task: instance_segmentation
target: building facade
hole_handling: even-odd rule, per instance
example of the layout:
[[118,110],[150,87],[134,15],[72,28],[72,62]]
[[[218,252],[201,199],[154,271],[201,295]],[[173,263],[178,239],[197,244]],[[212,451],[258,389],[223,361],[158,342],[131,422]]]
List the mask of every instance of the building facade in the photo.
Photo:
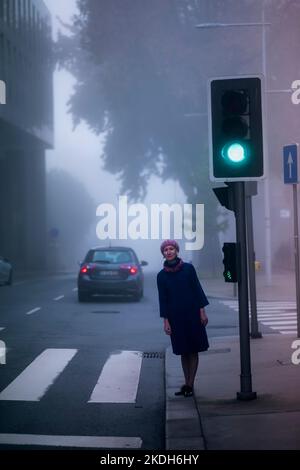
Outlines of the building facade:
[[0,78],[5,92],[0,105],[0,254],[12,260],[16,269],[27,271],[44,268],[46,257],[45,154],[46,149],[53,148],[53,100],[52,77],[53,68],[50,14],[41,0],[0,0]]

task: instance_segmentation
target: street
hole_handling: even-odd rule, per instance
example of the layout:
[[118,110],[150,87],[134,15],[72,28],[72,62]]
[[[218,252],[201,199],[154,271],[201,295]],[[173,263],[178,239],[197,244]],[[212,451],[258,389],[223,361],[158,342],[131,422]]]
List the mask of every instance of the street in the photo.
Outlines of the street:
[[[96,299],[84,304],[78,304],[75,275],[64,275],[49,278],[16,282],[12,287],[1,287],[0,292],[1,312],[0,335],[6,346],[6,365],[1,365],[0,391],[0,434],[13,433],[20,437],[19,443],[24,443],[24,435],[47,436],[41,440],[30,438],[30,445],[55,446],[55,436],[71,436],[66,446],[77,447],[86,446],[111,448],[120,447],[131,448],[162,449],[164,444],[164,350],[169,343],[163,332],[157,310],[154,277],[147,277],[145,298],[140,302],[123,299]],[[112,396],[112,388],[121,389],[121,393],[117,393],[114,400],[100,393],[96,386],[102,371],[101,386],[108,389],[108,396]],[[79,436],[90,436],[83,445]],[[121,358],[111,363],[108,358]],[[140,353],[125,353],[136,350]],[[107,363],[106,374],[103,368]],[[60,446],[64,439],[59,439]],[[94,439],[99,436],[104,439]]]
[[[11,286],[1,286],[0,291],[1,318],[0,323],[0,338],[5,344],[5,364],[0,364],[0,448],[54,448],[91,448],[165,449],[165,386],[164,355],[170,341],[163,331],[158,309],[155,273],[145,272],[145,296],[140,302],[124,299],[94,297],[92,301],[85,303],[77,303],[76,274],[65,274],[17,281]],[[236,301],[210,297],[210,304],[206,310],[209,318],[208,335],[210,339],[238,336],[238,309]],[[295,327],[295,307],[292,302],[287,303],[269,302],[264,307],[259,304],[259,326],[263,334],[274,332],[285,334]]]

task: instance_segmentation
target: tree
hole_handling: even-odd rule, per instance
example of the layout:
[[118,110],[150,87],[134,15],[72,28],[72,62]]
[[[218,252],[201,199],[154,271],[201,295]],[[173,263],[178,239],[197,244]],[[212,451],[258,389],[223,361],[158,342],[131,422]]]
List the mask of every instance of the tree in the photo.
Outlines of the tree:
[[[256,0],[245,1],[238,4],[232,0],[225,3],[220,1],[198,3],[190,0],[153,0],[149,1],[133,0],[78,0],[79,13],[74,19],[69,37],[61,36],[56,47],[56,53],[59,64],[68,68],[77,79],[77,84],[69,103],[69,109],[73,116],[75,125],[84,119],[95,134],[105,134],[104,169],[116,175],[122,183],[122,192],[133,199],[141,199],[146,195],[148,178],[153,174],[165,179],[178,180],[190,203],[203,202],[207,210],[205,219],[206,237],[212,244],[210,252],[215,252],[219,227],[216,222],[218,213],[217,203],[211,190],[208,175],[208,160],[206,112],[206,102],[208,70],[216,70],[216,59],[219,67],[232,72],[230,68],[235,67],[235,73],[257,60],[257,50],[249,48],[247,57],[236,34],[226,35],[229,43],[225,54],[220,54],[220,35],[215,35],[204,41],[195,26],[202,18],[204,13],[208,15],[214,2],[214,15],[223,15],[229,8],[237,19],[258,5]],[[187,117],[196,114],[195,119]]]

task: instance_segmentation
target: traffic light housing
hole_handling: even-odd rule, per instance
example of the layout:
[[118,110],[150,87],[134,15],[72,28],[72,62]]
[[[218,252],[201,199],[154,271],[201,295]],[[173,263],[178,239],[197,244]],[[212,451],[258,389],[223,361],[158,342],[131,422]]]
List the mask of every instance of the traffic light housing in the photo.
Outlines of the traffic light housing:
[[225,207],[229,210],[233,211],[235,210],[234,193],[233,187],[233,183],[226,183],[227,185],[228,186],[213,188],[213,192],[214,192],[220,204]]
[[233,283],[238,282],[239,278],[238,274],[237,259],[237,243],[231,243],[225,242],[223,246],[222,250],[224,254],[223,260],[224,268],[223,275],[225,282],[229,282]]
[[214,79],[210,81],[209,125],[210,133],[210,180],[215,181],[238,181],[257,180],[264,177],[263,133],[261,79],[257,77],[242,77],[235,78]]

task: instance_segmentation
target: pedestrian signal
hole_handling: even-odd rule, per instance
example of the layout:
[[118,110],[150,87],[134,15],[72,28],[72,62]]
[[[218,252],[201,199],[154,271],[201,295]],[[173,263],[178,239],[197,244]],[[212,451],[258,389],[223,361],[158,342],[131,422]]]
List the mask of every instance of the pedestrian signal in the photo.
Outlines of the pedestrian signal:
[[237,256],[237,243],[231,243],[225,242],[223,246],[222,250],[224,254],[223,260],[224,268],[223,275],[225,282],[229,282],[233,283],[238,282]]

